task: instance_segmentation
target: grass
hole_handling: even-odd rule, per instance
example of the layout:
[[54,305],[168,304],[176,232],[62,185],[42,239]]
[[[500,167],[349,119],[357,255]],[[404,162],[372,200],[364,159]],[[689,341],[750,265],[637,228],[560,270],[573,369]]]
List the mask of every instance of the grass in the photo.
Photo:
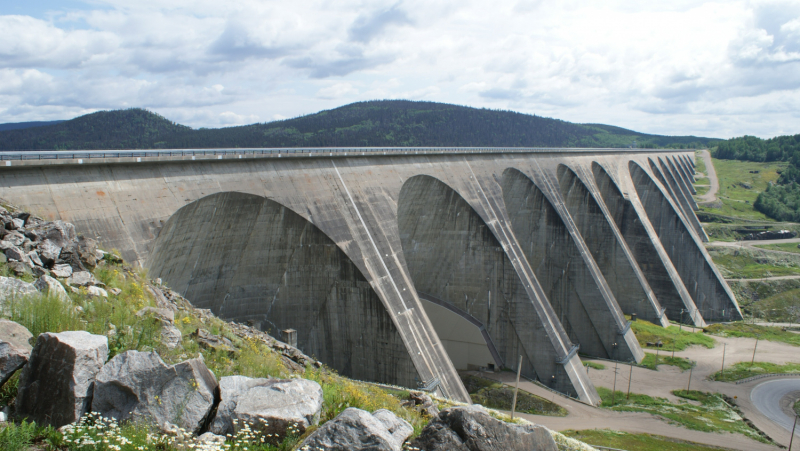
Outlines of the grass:
[[668,355],[671,350],[662,350],[664,355],[660,354],[646,353],[645,357],[640,365],[652,370],[657,370],[657,365],[665,365],[678,367],[683,371],[688,370],[696,365],[694,361],[679,357],[672,357]]
[[800,322],[800,279],[782,279],[784,280],[746,281],[728,281],[730,286],[743,311],[747,316],[763,318],[768,321],[795,323]]
[[[701,211],[735,218],[768,222],[774,222],[774,220],[755,210],[752,205],[760,192],[764,191],[770,182],[775,182],[779,176],[777,171],[786,167],[787,163],[762,163],[712,159],[718,177],[720,187],[716,197],[720,200],[718,208],[704,206],[700,207]],[[703,161],[699,157],[697,161]]]
[[798,243],[779,243],[777,244],[754,245],[755,247],[763,249],[773,250],[800,254],[800,248],[798,248]]
[[706,177],[697,177],[696,179],[695,177],[695,181],[694,185],[710,185],[710,179]]
[[716,343],[714,339],[700,332],[693,332],[675,325],[664,328],[646,321],[635,321],[631,323],[632,329],[638,340],[641,346],[651,349],[657,349],[652,346],[647,346],[647,343],[656,343],[660,340],[664,345],[660,348],[662,352],[672,351],[674,343],[674,349],[678,351],[685,350],[688,346],[695,345],[705,346],[707,348],[713,348]]
[[45,428],[40,427],[33,423],[22,421],[20,424],[8,423],[0,430],[0,448],[4,451],[27,451],[36,444],[51,444],[56,434],[53,428],[49,427]]
[[627,450],[646,451],[713,451],[726,450],[728,449],[706,445],[650,434],[635,434],[605,429],[595,430],[569,430],[561,432],[567,436],[576,439],[591,445]]
[[766,340],[776,342],[781,342],[796,346],[800,346],[800,334],[796,334],[776,327],[747,324],[743,322],[736,322],[738,323],[724,324],[720,323],[711,325],[706,328],[707,333],[724,337],[738,337],[755,338],[757,337],[761,340]]
[[757,362],[740,362],[722,371],[717,372],[710,376],[711,379],[717,381],[730,382],[764,374],[781,373],[800,373],[800,363],[789,363],[784,365],[780,365],[766,362]]
[[753,279],[766,278],[775,276],[800,275],[800,255],[779,254],[754,249],[721,247],[708,247],[708,252],[722,274],[727,279]]
[[793,408],[797,415],[800,415],[800,400],[798,400],[794,405],[794,407]]
[[700,196],[706,194],[710,189],[710,187],[708,186],[695,186],[696,194],[696,196]]
[[696,153],[695,164],[695,171],[698,172],[705,174],[707,169],[705,165],[705,160],[704,160],[699,152]]
[[758,441],[769,443],[759,432],[748,426],[734,408],[723,399],[722,395],[696,391],[676,390],[671,392],[681,400],[677,403],[672,403],[663,398],[656,398],[645,395],[631,393],[629,399],[624,392],[618,391],[613,394],[611,390],[601,387],[596,388],[602,400],[601,407],[617,411],[644,412],[659,416],[672,424],[680,425],[689,429],[707,432],[732,432],[741,434]]
[[591,361],[584,361],[583,363],[585,367],[586,367],[598,370],[603,370],[607,367],[606,366],[600,363]]
[[[471,375],[466,375],[462,378],[473,402],[494,409],[510,411],[512,406],[514,389],[499,382]],[[564,408],[550,401],[522,390],[518,391],[516,411],[530,414],[554,416],[566,416],[567,412]]]
[[698,212],[698,218],[704,223],[704,228],[709,237],[713,241],[726,241],[730,242],[742,240],[748,235],[754,232],[786,230],[790,230],[800,234],[800,224],[795,223],[771,222],[756,221],[750,222],[746,222],[734,217],[725,217],[708,211],[706,212]]

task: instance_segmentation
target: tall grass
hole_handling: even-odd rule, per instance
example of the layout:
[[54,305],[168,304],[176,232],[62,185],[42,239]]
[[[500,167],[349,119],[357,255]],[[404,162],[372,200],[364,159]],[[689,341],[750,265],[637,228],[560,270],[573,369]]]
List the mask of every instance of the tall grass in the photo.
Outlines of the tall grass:
[[672,351],[673,347],[678,351],[683,350],[692,345],[699,345],[708,348],[713,348],[716,342],[713,338],[699,332],[695,332],[676,326],[670,326],[666,328],[641,320],[630,323],[635,335],[641,346],[646,347],[648,343],[656,343],[659,341],[663,342],[662,351],[666,352]]

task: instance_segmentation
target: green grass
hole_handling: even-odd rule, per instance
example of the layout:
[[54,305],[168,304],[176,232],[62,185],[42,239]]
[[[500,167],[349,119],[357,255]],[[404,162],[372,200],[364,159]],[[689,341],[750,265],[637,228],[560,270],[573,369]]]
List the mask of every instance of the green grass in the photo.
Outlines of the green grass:
[[[513,400],[514,388],[495,381],[466,374],[462,378],[473,402],[494,409],[510,411]],[[530,414],[554,416],[566,416],[567,412],[564,408],[550,401],[522,390],[518,391],[516,411]]]
[[46,445],[55,444],[54,439],[57,435],[54,429],[50,427],[45,428],[37,426],[36,423],[30,423],[23,421],[17,424],[9,423],[0,426],[0,448],[4,451],[27,451],[37,444]]
[[674,348],[678,351],[683,350],[692,345],[699,345],[708,348],[712,348],[716,345],[714,339],[700,332],[694,332],[678,326],[671,326],[664,328],[646,321],[639,320],[631,323],[633,331],[642,347],[653,349],[657,347],[648,347],[646,343],[656,343],[660,340],[664,345],[660,348],[662,353],[669,351],[671,352],[674,344]]
[[695,164],[695,168],[696,172],[700,172],[704,174],[706,173],[706,171],[705,160],[704,160],[699,152],[696,153]]
[[800,254],[800,248],[798,248],[798,243],[780,243],[776,244],[755,245],[755,247],[764,249],[780,251]]
[[769,443],[755,430],[746,425],[736,410],[723,399],[722,395],[696,391],[676,390],[671,393],[682,399],[677,403],[672,403],[663,398],[656,398],[645,395],[631,393],[629,398],[624,391],[613,392],[603,387],[597,387],[598,393],[602,398],[601,407],[617,411],[644,412],[659,416],[668,422],[694,430],[706,432],[732,432],[741,434],[758,441]]
[[[717,196],[721,204],[718,208],[704,206],[700,207],[701,211],[724,216],[749,220],[757,220],[767,222],[774,222],[774,220],[755,210],[752,205],[760,192],[764,191],[770,182],[775,182],[780,175],[776,172],[786,167],[788,163],[762,163],[712,159],[718,177],[720,186]],[[697,161],[703,161],[699,157]]]
[[647,451],[716,451],[729,449],[695,443],[662,436],[647,434],[635,434],[604,429],[600,430],[571,430],[563,431],[562,434],[594,446],[599,446],[626,450]]
[[696,365],[694,361],[679,357],[671,357],[670,354],[671,350],[662,349],[658,355],[653,353],[646,353],[645,357],[640,365],[652,370],[657,370],[657,365],[665,365],[678,367],[683,371],[688,370]]
[[700,196],[706,194],[710,189],[710,187],[708,186],[696,186],[695,188],[696,192],[696,196]]
[[740,362],[722,371],[717,372],[710,376],[712,380],[728,382],[744,379],[762,374],[783,373],[800,373],[800,363],[790,363],[783,365],[757,361],[752,363],[748,362]]
[[783,280],[749,281],[728,281],[730,286],[745,316],[761,318],[767,321],[775,322],[800,323],[800,279],[782,279]]
[[590,368],[598,370],[603,370],[607,367],[606,366],[600,363],[591,361],[583,361],[584,366]]
[[694,185],[710,185],[710,179],[707,177],[697,177],[696,179],[695,177],[695,181]]
[[777,327],[764,326],[751,324],[747,324],[743,322],[728,324],[714,324],[706,327],[707,333],[724,337],[737,337],[756,338],[757,335],[760,340],[766,340],[776,342],[781,342],[796,346],[800,346],[800,334],[796,334]]
[[779,254],[760,250],[744,248],[716,247],[712,246],[706,249],[725,279],[751,279],[766,278],[775,276],[800,275],[800,255]]

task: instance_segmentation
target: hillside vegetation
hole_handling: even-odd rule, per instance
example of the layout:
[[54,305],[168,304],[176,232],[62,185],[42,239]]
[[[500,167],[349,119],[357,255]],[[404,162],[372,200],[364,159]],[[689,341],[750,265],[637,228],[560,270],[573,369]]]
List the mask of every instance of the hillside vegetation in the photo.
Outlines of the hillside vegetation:
[[635,141],[638,147],[665,147],[686,148],[707,146],[716,140],[691,136],[675,137],[645,134],[603,124],[579,124],[515,112],[473,108],[440,103],[387,100],[354,103],[334,109],[283,121],[217,129],[194,129],[174,123],[154,113],[137,109],[98,112],[53,125],[18,130],[0,131],[0,150],[214,148],[278,147],[335,147],[400,146],[469,147],[493,146],[506,147],[630,147]]
[[769,163],[774,162],[782,162],[786,163],[783,168],[779,170],[779,176],[776,181],[768,184],[763,192],[759,193],[753,204],[754,208],[765,215],[775,220],[784,221],[800,222],[800,172],[800,134],[791,136],[781,136],[765,140],[751,136],[735,138],[717,143],[712,155],[719,159]]

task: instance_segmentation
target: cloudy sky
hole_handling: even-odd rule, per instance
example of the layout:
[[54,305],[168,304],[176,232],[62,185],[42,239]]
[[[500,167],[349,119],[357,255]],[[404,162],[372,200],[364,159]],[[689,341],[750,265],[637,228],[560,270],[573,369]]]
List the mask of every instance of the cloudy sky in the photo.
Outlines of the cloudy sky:
[[349,0],[295,1],[237,0],[0,0],[0,122],[66,119],[97,110],[142,107],[192,127],[216,127],[268,121],[307,114],[361,100],[382,99],[414,99],[517,111],[579,122],[601,122],[658,134],[692,134],[724,138],[749,134],[765,137],[800,132],[800,1],[599,1]]

